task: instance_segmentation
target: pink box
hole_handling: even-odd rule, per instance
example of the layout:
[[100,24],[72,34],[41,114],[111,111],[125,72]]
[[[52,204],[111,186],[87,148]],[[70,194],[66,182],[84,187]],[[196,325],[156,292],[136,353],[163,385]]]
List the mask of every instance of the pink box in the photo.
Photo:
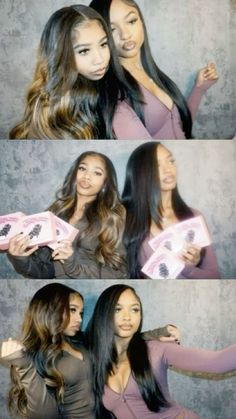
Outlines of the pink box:
[[29,246],[30,247],[37,245],[42,246],[46,245],[51,242],[56,240],[56,229],[55,220],[53,214],[49,211],[39,213],[27,216],[26,216],[20,220],[21,231],[22,231],[24,235],[29,235],[31,240]]
[[189,244],[193,244],[197,245],[201,247],[205,247],[210,245],[212,241],[211,240],[208,229],[204,220],[202,216],[198,216],[182,222],[175,225],[174,227],[177,234],[183,239],[185,243]]
[[18,212],[14,213],[0,216],[0,250],[7,250],[9,245],[9,241],[12,237],[21,232],[21,230],[19,225],[19,221],[23,216],[24,218],[25,214],[21,212]]
[[170,251],[164,247],[162,247],[155,251],[145,264],[141,270],[147,276],[152,279],[175,279],[183,269],[185,265],[183,261],[174,253]]
[[176,252],[180,251],[183,247],[184,243],[183,239],[179,236],[178,235],[173,227],[169,227],[149,241],[149,244],[154,251],[155,251],[161,247],[164,247],[171,251]]
[[56,237],[57,237],[56,241],[55,241],[48,243],[48,246],[53,249],[55,249],[59,246],[58,241],[60,241],[64,239],[68,239],[72,241],[74,240],[77,235],[79,231],[79,230],[55,215],[53,215],[55,221],[56,229]]

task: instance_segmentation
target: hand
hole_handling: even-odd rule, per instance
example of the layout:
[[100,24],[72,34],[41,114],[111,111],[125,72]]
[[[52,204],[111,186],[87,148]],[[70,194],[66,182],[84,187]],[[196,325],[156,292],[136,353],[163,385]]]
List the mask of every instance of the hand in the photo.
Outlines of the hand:
[[216,68],[215,63],[208,63],[206,66],[198,71],[196,79],[196,86],[202,88],[203,90],[207,90],[209,88],[218,81],[218,77]]
[[69,240],[64,239],[59,242],[59,246],[53,251],[52,256],[53,260],[58,260],[62,263],[70,257],[71,257],[74,251],[72,246],[72,242]]
[[181,337],[179,329],[176,326],[168,324],[167,327],[167,331],[169,332],[169,336],[167,337],[160,337],[160,339],[159,340],[163,342],[173,342],[179,344],[180,344],[180,339]]
[[7,341],[3,341],[1,347],[1,358],[6,357],[16,352],[17,351],[24,349],[24,347],[19,341],[13,340],[11,339],[13,338],[9,338]]
[[191,264],[196,266],[199,264],[201,257],[201,249],[199,246],[195,245],[186,245],[184,249],[183,249],[181,253],[182,259],[185,263],[186,265],[190,265]]
[[33,253],[38,249],[38,246],[34,246],[29,248],[30,238],[28,235],[22,237],[22,233],[20,233],[10,239],[9,244],[8,253],[13,256],[29,256]]

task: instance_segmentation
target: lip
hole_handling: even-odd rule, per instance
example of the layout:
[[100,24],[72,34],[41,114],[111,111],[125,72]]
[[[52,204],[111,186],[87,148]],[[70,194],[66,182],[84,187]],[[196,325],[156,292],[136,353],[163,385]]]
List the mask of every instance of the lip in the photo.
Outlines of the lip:
[[101,76],[105,74],[107,67],[103,67],[105,68],[98,69],[97,71],[91,73],[96,76]]
[[80,330],[80,324],[76,325],[73,325],[72,328],[78,331]]
[[90,183],[86,181],[80,181],[79,184],[80,187],[84,189],[87,189],[91,187]]
[[133,327],[132,325],[124,324],[125,325],[121,325],[118,327],[122,330],[126,331],[130,331]]
[[126,51],[130,51],[134,49],[136,45],[137,44],[133,41],[128,41],[124,43],[122,47],[122,49],[124,49]]
[[163,180],[163,183],[168,183],[166,184],[173,183],[175,180],[175,176],[171,175],[166,176]]

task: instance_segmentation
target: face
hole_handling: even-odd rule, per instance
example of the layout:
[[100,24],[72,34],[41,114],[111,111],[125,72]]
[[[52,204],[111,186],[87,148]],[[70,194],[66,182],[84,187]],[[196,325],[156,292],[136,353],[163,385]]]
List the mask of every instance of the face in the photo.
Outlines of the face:
[[74,336],[80,329],[83,313],[83,302],[80,296],[76,294],[70,294],[69,301],[70,317],[69,322],[66,328],[64,329],[63,334],[67,336]]
[[158,145],[157,150],[157,158],[159,173],[160,185],[161,191],[168,191],[173,190],[176,186],[176,178],[177,174],[175,160],[172,155],[170,151],[163,146],[162,145]]
[[93,156],[88,155],[81,161],[78,167],[77,175],[76,179],[77,187],[77,194],[81,196],[95,199],[97,195],[101,190],[103,186],[106,179],[106,170],[104,161],[100,157],[95,155]]
[[115,44],[118,54],[122,58],[131,58],[139,56],[141,47],[144,41],[144,34],[143,25],[138,12],[136,8],[130,6],[121,0],[113,0],[111,4],[110,11],[110,17],[111,27]]
[[131,289],[126,289],[121,295],[119,299],[115,308],[114,320],[115,336],[120,338],[124,338],[131,339],[133,335],[137,332],[141,321],[141,309],[139,301]]
[[76,66],[78,73],[82,75],[86,78],[90,80],[98,80],[102,79],[108,69],[110,57],[110,52],[109,48],[106,34],[104,30],[99,22],[95,20],[81,23],[74,31],[73,40],[73,46],[75,57]]

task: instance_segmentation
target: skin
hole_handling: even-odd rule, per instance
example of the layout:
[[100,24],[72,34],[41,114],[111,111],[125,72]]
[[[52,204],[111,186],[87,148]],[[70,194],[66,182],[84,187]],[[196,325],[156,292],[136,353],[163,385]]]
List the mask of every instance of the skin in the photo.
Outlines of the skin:
[[[157,97],[171,110],[173,103],[172,99],[151,80],[143,68],[140,55],[140,50],[144,40],[144,36],[143,25],[138,12],[135,7],[130,6],[121,0],[113,0],[110,9],[110,17],[111,27],[116,48],[122,65],[132,74],[135,79],[145,87],[153,94]],[[217,81],[218,77],[215,63],[209,62],[206,66],[202,68],[197,72],[196,81],[195,80],[196,86],[204,89],[209,87]]]
[[[67,336],[74,336],[80,329],[81,324],[82,320],[83,310],[83,302],[81,298],[78,294],[70,294],[69,298],[69,302],[70,314],[69,321],[64,330],[63,329],[63,334]],[[10,337],[7,341],[3,341],[1,347],[1,357],[5,357],[10,355],[19,350],[25,349],[24,347],[20,342],[16,340],[12,340]],[[83,356],[81,352],[72,348],[67,342],[63,341],[62,344],[62,349],[66,351],[80,359],[83,359]]]
[[[104,161],[98,156],[86,156],[81,162],[78,168],[76,180],[77,186],[77,207],[72,217],[69,221],[70,225],[75,225],[78,220],[82,218],[86,204],[96,199],[96,197],[104,185],[107,175]],[[20,256],[24,257],[29,256],[35,252],[39,248],[36,246],[29,248],[30,238],[28,235],[24,235],[21,233],[10,239],[8,251],[12,256]],[[60,241],[58,248],[53,251],[52,256],[53,260],[60,260],[62,264],[67,259],[72,256],[73,252],[72,241],[64,239]]]
[[[159,175],[160,187],[161,191],[162,213],[163,221],[162,219],[162,224],[163,230],[169,226],[178,222],[178,220],[173,210],[172,205],[172,192],[176,186],[177,180],[177,170],[176,166],[175,161],[171,153],[167,148],[160,144],[157,148],[157,159]],[[182,250],[180,256],[186,265],[190,264],[197,266],[200,260],[200,255],[201,247],[194,245],[186,245]],[[160,234],[161,232],[156,224],[152,221],[151,228],[151,233],[154,235]]]
[[106,72],[109,65],[110,55],[109,47],[107,41],[107,37],[105,32],[99,22],[95,20],[91,21],[88,21],[79,25],[74,31],[73,41],[73,45],[76,65],[78,72],[86,78],[90,80],[97,80],[102,79]]

